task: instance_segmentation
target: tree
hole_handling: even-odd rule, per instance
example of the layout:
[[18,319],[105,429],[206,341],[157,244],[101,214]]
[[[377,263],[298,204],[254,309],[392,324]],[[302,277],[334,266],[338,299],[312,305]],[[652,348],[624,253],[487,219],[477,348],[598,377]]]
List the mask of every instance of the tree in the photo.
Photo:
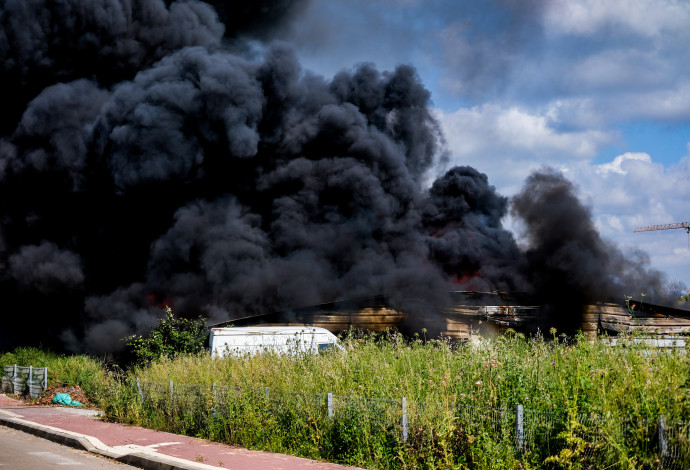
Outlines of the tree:
[[193,354],[201,352],[205,348],[207,336],[205,325],[205,319],[201,317],[197,319],[176,318],[171,308],[167,305],[164,309],[165,313],[163,318],[159,319],[159,324],[146,336],[136,335],[128,336],[123,339],[132,351],[138,363],[149,363],[162,357],[173,357],[179,354]]
[[667,283],[666,288],[667,292],[671,295],[675,297],[682,298],[683,296],[688,294],[688,287],[684,282],[675,280],[676,281],[671,281]]

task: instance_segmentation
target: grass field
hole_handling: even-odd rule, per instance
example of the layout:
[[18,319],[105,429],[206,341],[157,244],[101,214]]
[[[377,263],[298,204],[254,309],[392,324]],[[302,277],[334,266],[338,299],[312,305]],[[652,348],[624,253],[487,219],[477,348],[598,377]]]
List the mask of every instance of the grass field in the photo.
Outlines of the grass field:
[[[395,333],[374,336],[352,335],[344,341],[345,352],[297,357],[266,355],[220,360],[203,355],[166,359],[129,372],[130,391],[107,410],[112,418],[206,437],[240,445],[375,468],[590,468],[611,464],[611,468],[655,468],[659,456],[653,440],[660,414],[669,423],[690,420],[690,362],[683,350],[647,350],[639,346],[613,347],[602,341],[564,338],[552,330],[550,338],[526,338],[519,334],[461,344],[405,338]],[[534,435],[527,448],[516,448],[514,420],[517,404],[522,405]],[[403,443],[400,422],[402,397],[407,399],[409,436]],[[141,403],[133,397],[133,378],[146,386],[148,399]],[[168,383],[197,385],[183,390],[171,401]],[[334,417],[329,418],[324,403],[329,392],[335,396]],[[220,406],[213,399],[212,383],[227,396]],[[683,426],[676,436],[680,446],[686,445]]]
[[[407,339],[396,333],[377,335],[352,334],[343,341],[345,351],[296,357],[267,355],[215,360],[204,354],[163,359],[116,376],[93,370],[90,358],[59,358],[84,364],[89,373],[72,372],[74,380],[99,381],[90,387],[109,419],[187,434],[239,445],[374,468],[659,468],[663,463],[689,468],[690,360],[683,349],[655,350],[633,345],[612,347],[605,342],[560,336],[552,330],[548,338],[527,338],[514,332],[495,339],[456,344],[420,338]],[[656,440],[659,416],[664,416],[670,449],[679,453],[665,463]],[[516,404],[524,407],[524,436],[516,435]],[[406,397],[407,439],[403,440],[402,399]],[[327,407],[328,393],[332,393],[330,415]]]

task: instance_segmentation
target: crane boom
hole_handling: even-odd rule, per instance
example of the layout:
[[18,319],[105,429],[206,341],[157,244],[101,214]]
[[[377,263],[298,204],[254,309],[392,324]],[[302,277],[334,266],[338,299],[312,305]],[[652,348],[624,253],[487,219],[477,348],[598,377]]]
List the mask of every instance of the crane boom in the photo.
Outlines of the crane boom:
[[654,225],[645,227],[640,227],[634,228],[634,232],[641,232],[661,230],[680,229],[685,228],[690,234],[690,222],[682,222],[678,223],[674,223],[658,225]]

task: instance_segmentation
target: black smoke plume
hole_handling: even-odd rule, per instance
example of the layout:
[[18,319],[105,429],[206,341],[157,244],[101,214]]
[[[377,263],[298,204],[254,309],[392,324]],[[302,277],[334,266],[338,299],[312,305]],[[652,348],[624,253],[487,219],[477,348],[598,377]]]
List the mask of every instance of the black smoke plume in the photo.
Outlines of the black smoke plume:
[[559,173],[551,169],[544,169],[534,173],[528,178],[522,191],[513,198],[511,211],[524,225],[527,246],[524,252],[526,271],[532,290],[545,308],[554,325],[571,331],[578,328],[579,316],[582,306],[612,297],[619,301],[627,295],[636,297],[643,292],[654,302],[671,302],[664,298],[663,275],[649,266],[649,257],[639,250],[625,253],[612,243],[601,238],[593,223],[590,210],[577,199],[574,186]]
[[[383,73],[368,63],[340,73],[329,80],[302,70],[290,47],[278,42],[266,47],[262,59],[227,51],[226,43],[270,37],[273,28],[283,28],[306,2],[277,2],[270,8],[251,7],[249,2],[122,0],[79,1],[7,0],[0,8],[0,86],[5,107],[0,115],[0,296],[3,300],[3,327],[0,331],[0,348],[30,343],[77,351],[108,352],[122,348],[121,337],[151,328],[165,303],[188,315],[206,314],[214,321],[381,293],[414,318],[430,314],[444,293],[455,289],[547,291],[544,300],[558,306],[563,292],[582,303],[626,285],[628,278],[647,283],[647,271],[630,268],[627,260],[592,231],[590,218],[565,180],[547,171],[534,175],[513,205],[513,212],[525,221],[530,246],[522,250],[501,224],[510,202],[496,193],[486,176],[469,167],[453,168],[426,190],[422,184],[427,173],[444,158],[443,137],[429,110],[430,96],[410,65]],[[576,230],[548,229],[570,216],[580,217]],[[601,274],[608,282],[596,282],[593,274]]]

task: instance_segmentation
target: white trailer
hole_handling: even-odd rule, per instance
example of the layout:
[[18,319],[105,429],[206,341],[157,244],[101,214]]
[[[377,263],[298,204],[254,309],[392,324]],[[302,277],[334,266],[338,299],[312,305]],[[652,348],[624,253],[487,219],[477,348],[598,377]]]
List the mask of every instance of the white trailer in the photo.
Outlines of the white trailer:
[[236,356],[251,355],[259,353],[290,354],[317,353],[333,349],[342,349],[336,336],[327,329],[307,326],[297,327],[263,326],[243,327],[211,328],[209,342],[212,357]]

